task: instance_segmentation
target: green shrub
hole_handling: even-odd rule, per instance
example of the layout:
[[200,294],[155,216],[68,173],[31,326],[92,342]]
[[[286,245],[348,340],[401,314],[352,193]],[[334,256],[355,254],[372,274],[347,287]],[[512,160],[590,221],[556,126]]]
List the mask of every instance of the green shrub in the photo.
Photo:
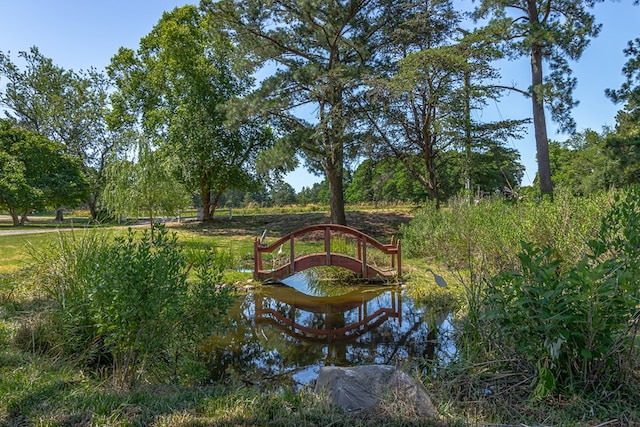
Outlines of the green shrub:
[[130,229],[126,234],[109,238],[105,233],[85,232],[81,237],[60,235],[58,241],[50,247],[33,251],[39,267],[38,277],[52,302],[50,314],[54,331],[51,348],[59,354],[75,358],[83,365],[96,367],[107,365],[113,368],[114,378],[126,384],[140,378],[150,367],[164,364],[176,374],[180,356],[206,336],[223,316],[231,302],[231,294],[227,287],[219,285],[222,275],[222,266],[215,262],[216,258],[203,258],[193,261],[197,278],[187,281],[188,263],[175,234],[170,235],[163,226],[154,226],[153,232],[146,230],[138,234]]
[[485,337],[491,337],[485,346],[500,350],[502,357],[519,359],[520,369],[538,372],[533,395],[543,397],[555,390],[610,391],[633,382],[633,370],[637,368],[637,344],[635,340],[638,331],[640,312],[640,189],[636,187],[616,196],[614,205],[602,221],[601,226],[595,237],[586,243],[586,250],[581,258],[569,267],[565,267],[554,246],[523,244],[517,269],[503,272],[485,282],[476,327],[486,330]]

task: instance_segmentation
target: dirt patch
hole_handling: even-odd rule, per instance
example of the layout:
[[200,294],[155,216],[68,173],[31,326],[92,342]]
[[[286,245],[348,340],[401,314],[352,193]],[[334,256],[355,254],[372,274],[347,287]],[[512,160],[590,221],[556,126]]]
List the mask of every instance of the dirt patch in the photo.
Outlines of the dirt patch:
[[[201,234],[227,236],[227,237],[250,236],[260,237],[266,229],[269,237],[280,237],[307,226],[321,224],[330,222],[330,217],[328,213],[311,212],[313,213],[295,213],[264,215],[239,215],[232,218],[217,218],[208,223],[196,222],[172,225]],[[387,242],[392,236],[398,234],[399,226],[409,222],[413,216],[407,212],[348,211],[346,215],[348,225],[383,242]]]
[[[187,230],[204,235],[234,237],[260,236],[266,229],[270,238],[279,238],[291,232],[307,226],[331,222],[329,212],[306,212],[304,213],[291,213],[235,215],[231,218],[225,217],[217,217],[212,221],[205,223],[198,221],[168,224],[170,227]],[[346,216],[348,225],[384,243],[388,242],[391,236],[398,234],[399,226],[409,222],[413,217],[412,213],[405,211],[394,212],[386,210],[363,210],[361,211],[347,211]],[[62,224],[54,223],[52,219],[36,219],[30,222],[31,227],[27,226],[18,228],[0,227],[0,235],[10,235],[53,232],[82,228],[83,224],[75,224],[70,221]],[[142,224],[138,224],[130,226],[149,226]]]

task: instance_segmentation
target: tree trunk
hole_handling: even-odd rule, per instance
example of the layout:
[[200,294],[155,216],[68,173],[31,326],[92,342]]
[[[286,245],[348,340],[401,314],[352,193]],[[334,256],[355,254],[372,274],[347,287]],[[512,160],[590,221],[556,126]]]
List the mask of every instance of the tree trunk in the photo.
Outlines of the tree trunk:
[[90,215],[92,219],[96,220],[98,215],[97,208],[97,198],[95,194],[91,194],[87,199],[86,201],[90,211]]
[[21,215],[19,224],[20,226],[24,226],[27,220],[28,213],[28,209],[25,209],[23,213]]
[[19,226],[21,225],[20,220],[18,213],[15,209],[11,208],[9,210],[13,223],[13,226]]
[[433,149],[435,145],[435,141],[431,141],[427,146],[425,152],[425,162],[427,167],[428,175],[428,192],[430,201],[435,201],[436,205],[436,208],[439,208],[439,201],[437,187],[437,181],[436,172]]
[[211,220],[211,214],[210,210],[211,204],[211,186],[203,182],[201,185],[201,198],[203,210],[203,214],[202,221],[206,222]]
[[223,187],[216,192],[213,202],[211,204],[210,208],[211,212],[210,214],[210,218],[214,218],[215,212],[221,196],[224,191]]
[[342,161],[332,162],[326,166],[325,171],[329,186],[330,198],[331,224],[347,225],[344,202],[343,179],[343,172]]
[[[538,44],[533,44],[531,54],[532,91],[531,95],[533,107],[533,116],[536,146],[538,169],[538,176],[540,184],[540,189],[542,194],[547,194],[552,196],[552,187],[550,163],[548,140],[543,97],[539,91],[542,87],[543,82],[542,55],[542,47]],[[529,16],[537,16],[537,11],[535,8],[535,1],[529,0]]]

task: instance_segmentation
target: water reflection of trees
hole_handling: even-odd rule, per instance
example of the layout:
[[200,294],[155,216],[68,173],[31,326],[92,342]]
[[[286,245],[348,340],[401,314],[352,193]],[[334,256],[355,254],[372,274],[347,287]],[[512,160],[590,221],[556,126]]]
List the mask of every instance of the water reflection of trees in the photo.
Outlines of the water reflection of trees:
[[[212,380],[220,380],[234,375],[243,380],[254,382],[261,382],[311,366],[337,365],[394,364],[409,361],[434,360],[442,350],[442,339],[446,337],[448,325],[446,314],[436,315],[434,311],[418,306],[396,288],[389,287],[377,289],[364,287],[365,294],[356,292],[351,295],[354,301],[348,301],[344,295],[333,305],[326,310],[310,309],[309,300],[288,299],[282,291],[261,293],[260,291],[242,296],[229,313],[228,323],[207,342],[204,353]],[[395,316],[388,315],[373,328],[353,334],[347,339],[303,339],[284,324],[260,318],[260,310],[271,310],[298,327],[319,330],[324,328],[343,329],[362,320],[365,313],[371,314],[394,306],[398,312]],[[333,311],[337,308],[346,308],[345,311]]]

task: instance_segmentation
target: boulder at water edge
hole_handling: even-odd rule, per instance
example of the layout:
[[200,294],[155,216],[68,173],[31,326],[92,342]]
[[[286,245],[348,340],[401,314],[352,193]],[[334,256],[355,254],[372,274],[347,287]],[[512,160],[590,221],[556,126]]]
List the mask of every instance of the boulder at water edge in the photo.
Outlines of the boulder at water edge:
[[410,410],[421,416],[430,416],[435,418],[438,414],[432,402],[423,385],[404,372],[388,365],[367,365],[352,367],[324,367],[320,369],[315,389],[316,393],[325,395],[330,402],[338,405],[348,412],[379,408],[400,407]]

